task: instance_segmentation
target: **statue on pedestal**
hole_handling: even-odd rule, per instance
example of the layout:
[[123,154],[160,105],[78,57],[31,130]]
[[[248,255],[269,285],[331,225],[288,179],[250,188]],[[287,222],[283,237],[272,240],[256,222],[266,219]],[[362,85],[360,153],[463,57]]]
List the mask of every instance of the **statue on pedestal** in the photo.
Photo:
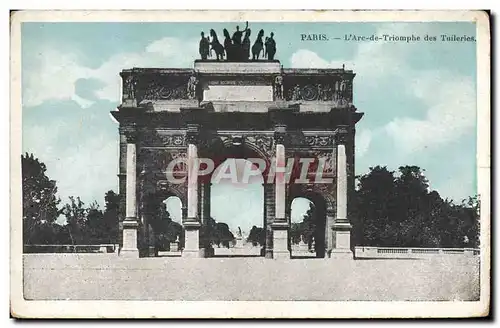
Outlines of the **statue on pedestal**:
[[264,35],[264,30],[261,29],[259,32],[254,44],[252,47],[252,60],[258,60],[260,55],[260,53],[263,49],[263,43],[262,39]]
[[248,27],[248,22],[246,22],[246,26],[244,30],[242,31],[239,30],[239,26],[236,26],[236,30],[233,34],[232,40],[234,45],[239,46],[241,46],[242,42],[241,41],[243,34],[244,33],[247,31]]
[[245,29],[240,30],[239,26],[236,26],[236,30],[231,37],[231,36],[227,29],[223,29],[224,40],[223,45],[219,42],[216,32],[212,29],[210,29],[210,37],[205,38],[204,34],[202,31],[199,49],[202,60],[207,60],[207,58],[211,56],[213,49],[216,53],[216,60],[223,60],[225,55],[227,61],[248,61],[250,57],[250,50],[252,54],[252,60],[258,60],[261,54],[261,51],[264,52],[264,58],[267,56],[269,60],[274,60],[274,56],[276,52],[276,44],[274,38],[273,40],[274,33],[270,33],[270,37],[266,37],[266,41],[263,43],[264,30],[260,30],[252,47],[250,48],[250,41],[251,31],[248,27],[248,21],[246,23]]
[[228,60],[232,60],[234,59],[234,55],[233,46],[230,35],[227,29],[224,29],[223,32],[225,38],[224,41],[224,47],[226,54],[226,59]]
[[199,43],[199,51],[202,60],[207,60],[208,55],[209,57],[210,47],[210,43],[207,36],[205,39],[204,32],[201,32],[201,39]]
[[189,99],[195,99],[196,97],[196,90],[198,82],[198,80],[194,72],[193,75],[189,77],[187,88],[187,94]]
[[279,75],[275,77],[274,86],[274,91],[275,99],[283,99],[283,77],[280,75]]
[[125,80],[125,87],[127,99],[131,99],[130,100],[135,98],[135,88],[136,82],[134,76],[130,75],[131,76],[127,76]]
[[269,38],[266,38],[266,51],[268,60],[274,60],[274,58],[276,51],[276,44],[274,39],[273,38],[274,34],[272,31]]
[[210,32],[210,36],[212,39],[212,41],[210,43],[211,46],[210,53],[213,49],[215,51],[217,60],[223,60],[224,58],[224,47],[220,43],[218,39],[217,35],[213,29],[211,29]]
[[247,29],[242,43],[242,59],[246,61],[247,60],[249,59],[250,55],[250,40],[251,30],[249,29]]

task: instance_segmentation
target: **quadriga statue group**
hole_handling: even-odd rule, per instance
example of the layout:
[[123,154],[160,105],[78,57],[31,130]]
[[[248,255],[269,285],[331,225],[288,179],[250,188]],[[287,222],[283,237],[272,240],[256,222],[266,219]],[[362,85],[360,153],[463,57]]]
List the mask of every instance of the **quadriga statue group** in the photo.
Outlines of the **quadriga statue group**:
[[220,42],[214,29],[210,29],[210,35],[206,37],[204,32],[201,32],[201,39],[199,45],[199,52],[203,61],[213,57],[213,52],[215,52],[215,60],[239,61],[258,60],[261,56],[261,52],[263,59],[273,60],[276,53],[276,43],[274,39],[274,33],[271,32],[269,37],[264,37],[264,29],[260,30],[252,46],[250,41],[251,31],[248,27],[248,22],[246,22],[245,30],[240,30],[237,25],[236,30],[231,37],[227,29],[223,29],[224,38],[223,43]]

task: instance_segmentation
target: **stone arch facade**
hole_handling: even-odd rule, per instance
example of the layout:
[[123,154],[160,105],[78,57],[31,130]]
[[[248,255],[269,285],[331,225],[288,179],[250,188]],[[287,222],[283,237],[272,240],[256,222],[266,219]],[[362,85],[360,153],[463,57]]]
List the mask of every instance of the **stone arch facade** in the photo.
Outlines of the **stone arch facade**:
[[[145,243],[137,243],[137,239],[147,240],[147,219],[142,217],[148,198],[159,199],[168,194],[179,197],[186,211],[182,221],[186,232],[186,247],[182,256],[203,256],[204,243],[199,241],[199,230],[210,213],[210,182],[201,180],[189,168],[190,163],[201,157],[226,159],[235,148],[242,152],[241,158],[252,156],[266,160],[266,170],[264,174],[264,219],[267,233],[264,253],[269,257],[289,257],[288,243],[289,209],[293,195],[313,197],[317,202],[322,202],[327,220],[325,236],[332,254],[351,256],[349,240],[350,228],[347,197],[354,189],[354,144],[355,124],[363,117],[352,103],[352,81],[355,73],[342,69],[284,69],[278,61],[262,63],[194,62],[194,70],[202,88],[196,100],[177,90],[186,90],[186,82],[192,80],[192,69],[131,69],[120,72],[124,82],[122,104],[112,114],[120,125],[120,153],[119,192],[121,196],[120,227],[124,239],[122,243],[127,254],[135,254],[137,244],[144,249]],[[291,181],[284,182],[269,174],[269,168],[276,163],[286,163],[292,159],[299,161],[307,158],[313,159],[310,164],[316,169],[305,172],[305,179],[310,182],[301,185],[295,182],[304,178],[300,166],[292,165]],[[282,75],[285,95],[292,89],[292,97],[275,98],[273,81],[277,75]],[[331,97],[329,83],[342,80],[346,86],[343,94]],[[256,95],[241,97],[230,91],[240,87],[244,93],[246,86],[255,91]],[[172,184],[166,177],[171,173],[185,181]],[[319,171],[330,183],[316,183]],[[184,160],[185,165],[169,166],[177,160]],[[320,96],[309,96],[317,91]],[[124,83],[132,79],[134,84]],[[142,254],[151,254],[146,250]]]

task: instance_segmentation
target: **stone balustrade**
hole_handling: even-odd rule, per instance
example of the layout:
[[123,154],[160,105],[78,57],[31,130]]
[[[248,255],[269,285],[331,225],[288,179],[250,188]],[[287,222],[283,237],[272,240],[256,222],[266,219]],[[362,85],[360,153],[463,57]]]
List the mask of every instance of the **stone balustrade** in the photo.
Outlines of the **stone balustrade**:
[[427,258],[435,256],[455,256],[459,255],[466,256],[476,256],[480,254],[480,250],[472,248],[411,248],[389,247],[373,247],[355,246],[355,257],[358,258]]
[[114,253],[118,254],[119,244],[102,244],[88,245],[78,244],[74,245],[70,244],[32,244],[28,245],[24,245],[23,253]]

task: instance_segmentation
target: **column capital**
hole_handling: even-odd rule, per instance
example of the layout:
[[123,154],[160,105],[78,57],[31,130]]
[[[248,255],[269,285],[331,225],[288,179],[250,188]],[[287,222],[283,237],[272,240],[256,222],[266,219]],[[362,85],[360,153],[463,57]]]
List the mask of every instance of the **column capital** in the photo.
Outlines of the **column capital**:
[[287,127],[285,124],[276,124],[274,127],[274,139],[277,144],[284,144],[286,141],[287,131],[286,133]]
[[137,141],[138,133],[137,128],[137,124],[135,123],[130,123],[132,124],[127,124],[120,127],[120,133],[122,133],[126,138],[127,143],[136,143]]
[[199,140],[199,124],[189,124],[187,125],[186,134],[186,142],[189,144],[198,144]]
[[335,136],[335,140],[336,144],[345,144],[347,141],[348,131],[347,126],[339,126],[341,127],[337,128]]

